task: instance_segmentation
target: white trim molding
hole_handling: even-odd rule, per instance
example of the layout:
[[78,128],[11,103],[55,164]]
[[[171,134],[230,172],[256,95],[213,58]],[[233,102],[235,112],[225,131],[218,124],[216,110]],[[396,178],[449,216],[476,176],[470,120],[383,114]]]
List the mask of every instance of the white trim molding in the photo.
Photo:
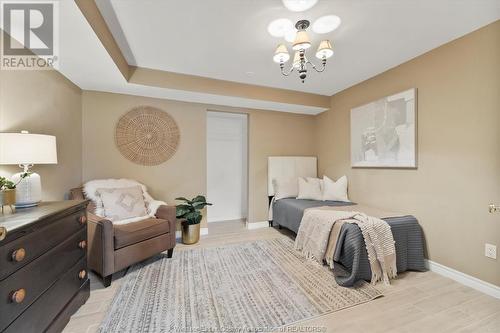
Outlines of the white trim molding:
[[460,283],[467,286],[493,297],[500,299],[500,287],[479,279],[464,273],[430,260],[425,259],[425,263],[426,267],[431,271],[443,276],[447,277]]
[[[208,235],[208,228],[200,228],[200,234],[201,236]],[[176,239],[181,238],[182,236],[182,232],[179,230],[177,230],[176,233]]]
[[240,221],[245,222],[246,218],[244,217],[234,217],[236,218],[232,218],[216,219],[207,219],[207,223],[218,223],[223,222]]
[[248,230],[260,229],[261,228],[269,227],[269,222],[267,221],[260,221],[262,222],[257,222],[247,223],[246,225]]

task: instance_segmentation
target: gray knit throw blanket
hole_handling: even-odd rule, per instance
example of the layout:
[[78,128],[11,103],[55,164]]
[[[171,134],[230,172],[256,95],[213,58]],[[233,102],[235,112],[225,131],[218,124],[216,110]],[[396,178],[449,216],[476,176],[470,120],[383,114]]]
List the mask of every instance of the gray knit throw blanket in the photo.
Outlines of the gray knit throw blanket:
[[305,210],[295,241],[295,249],[300,251],[308,258],[313,259],[321,263],[325,260],[333,269],[333,256],[341,227],[342,223],[354,223],[358,225],[362,233],[364,239],[372,273],[371,282],[374,284],[379,281],[383,280],[385,284],[389,284],[389,279],[396,277],[397,273],[395,248],[393,236],[389,225],[384,221],[377,217],[369,216],[364,213],[353,211],[341,211],[334,209],[323,208],[311,208]]

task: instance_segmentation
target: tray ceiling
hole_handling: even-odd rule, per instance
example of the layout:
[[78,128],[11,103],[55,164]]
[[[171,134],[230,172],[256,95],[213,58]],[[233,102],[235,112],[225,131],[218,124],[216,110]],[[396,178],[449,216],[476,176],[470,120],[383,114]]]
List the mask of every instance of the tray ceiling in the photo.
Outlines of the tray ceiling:
[[[129,64],[137,66],[219,79],[326,95],[330,95],[371,77],[500,18],[500,2],[496,0],[417,0],[377,1],[355,0],[321,0],[310,10],[300,13],[288,11],[279,0],[199,0],[177,1],[151,0],[144,1],[126,0],[96,0],[98,6]],[[273,19],[288,18],[295,22],[300,19],[314,20],[326,14],[336,14],[343,22],[337,30],[325,35],[318,35],[308,31],[315,47],[321,39],[329,38],[334,42],[335,55],[330,59],[325,74],[311,73],[303,85],[295,75],[288,77],[281,76],[278,65],[271,60],[276,44],[284,40],[268,35],[267,26]]]

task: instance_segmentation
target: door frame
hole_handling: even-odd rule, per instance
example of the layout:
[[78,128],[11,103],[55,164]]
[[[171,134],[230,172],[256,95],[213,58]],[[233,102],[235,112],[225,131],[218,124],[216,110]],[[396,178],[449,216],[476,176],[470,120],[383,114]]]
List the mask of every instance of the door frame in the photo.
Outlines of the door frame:
[[[244,116],[246,123],[246,164],[244,165],[245,169],[246,177],[246,198],[245,202],[246,206],[246,216],[242,219],[246,226],[248,222],[250,206],[249,204],[250,202],[249,178],[250,152],[250,116],[248,112],[227,111],[210,108],[206,110],[206,119],[208,120],[209,113],[220,113],[240,115]],[[207,196],[208,194],[208,148],[207,151],[206,158],[207,164],[206,162],[207,168],[206,166]],[[208,121],[206,121],[206,128],[207,130],[205,138],[207,147],[208,147]],[[212,223],[223,222],[225,221],[214,221],[208,222],[208,210],[207,212],[207,223]],[[211,198],[207,198],[208,202]]]

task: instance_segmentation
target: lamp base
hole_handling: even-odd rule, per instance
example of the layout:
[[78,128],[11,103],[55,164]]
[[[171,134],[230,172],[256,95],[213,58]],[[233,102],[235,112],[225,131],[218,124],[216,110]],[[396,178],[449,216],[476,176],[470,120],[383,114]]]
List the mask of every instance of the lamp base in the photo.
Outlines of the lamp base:
[[20,209],[34,207],[38,206],[40,202],[35,202],[37,203],[25,204],[14,204],[14,206],[16,209]]
[[21,180],[22,173],[17,173],[10,178],[14,183],[18,183],[16,190],[16,199],[15,208],[24,208],[37,206],[41,201],[41,180],[40,176],[36,173],[32,173],[27,177]]

